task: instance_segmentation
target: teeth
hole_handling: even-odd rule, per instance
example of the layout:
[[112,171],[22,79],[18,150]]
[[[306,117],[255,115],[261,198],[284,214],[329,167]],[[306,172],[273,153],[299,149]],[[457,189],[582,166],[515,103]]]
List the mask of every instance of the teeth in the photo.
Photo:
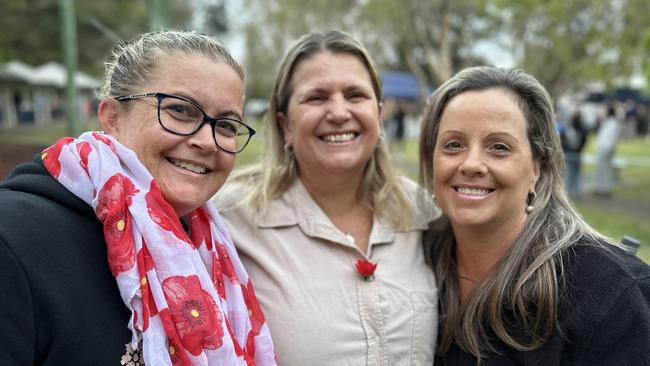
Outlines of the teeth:
[[347,134],[343,134],[327,135],[323,136],[323,140],[327,141],[328,142],[343,142],[352,140],[355,136],[354,133],[345,133]]
[[205,174],[207,170],[207,168],[190,163],[182,161],[175,160],[173,159],[169,159],[170,162],[177,166],[195,173],[201,174]]
[[458,187],[457,191],[460,193],[468,195],[479,196],[484,196],[488,194],[490,190],[486,189],[478,189],[462,187]]

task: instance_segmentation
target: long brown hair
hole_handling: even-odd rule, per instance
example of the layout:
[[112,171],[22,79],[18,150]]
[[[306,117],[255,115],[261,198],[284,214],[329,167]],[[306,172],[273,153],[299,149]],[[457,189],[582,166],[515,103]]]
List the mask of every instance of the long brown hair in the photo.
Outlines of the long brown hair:
[[557,307],[563,272],[562,252],[583,237],[603,238],[586,224],[572,207],[565,193],[563,183],[564,158],[555,126],[551,99],[542,85],[533,77],[520,70],[490,67],[475,67],[463,70],[439,87],[432,97],[423,121],[420,146],[420,181],[427,189],[432,190],[434,165],[433,156],[441,117],[450,100],[463,92],[500,88],[515,94],[527,122],[527,133],[534,160],[540,164],[540,177],[535,186],[536,196],[531,204],[535,207],[529,214],[525,227],[509,250],[488,275],[466,299],[460,300],[455,254],[455,240],[449,219],[444,215],[433,224],[428,241],[428,258],[435,271],[441,297],[440,328],[437,353],[444,354],[454,342],[480,360],[487,352],[495,350],[490,341],[492,334],[512,348],[522,351],[532,350],[542,346],[557,329]]

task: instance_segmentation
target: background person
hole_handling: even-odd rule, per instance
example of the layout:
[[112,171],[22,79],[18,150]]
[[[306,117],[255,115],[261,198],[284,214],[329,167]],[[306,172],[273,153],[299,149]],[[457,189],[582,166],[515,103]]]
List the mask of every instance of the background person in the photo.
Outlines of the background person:
[[621,132],[621,128],[614,105],[608,105],[606,112],[606,117],[598,129],[596,145],[596,169],[594,179],[595,183],[594,193],[598,196],[606,198],[610,196],[614,188],[616,179],[616,173],[614,165],[614,157],[617,145]]
[[305,35],[288,52],[280,66],[267,115],[267,149],[262,163],[230,180],[214,201],[232,231],[234,242],[253,281],[274,339],[279,365],[423,365],[432,363],[436,331],[436,291],[433,273],[426,265],[421,244],[422,232],[437,213],[433,204],[414,182],[397,176],[390,164],[380,125],[381,87],[376,69],[364,46],[339,30]]
[[571,198],[576,198],[580,195],[581,189],[582,151],[587,141],[588,131],[583,122],[582,116],[580,111],[576,110],[568,122],[560,132],[560,139],[565,158],[565,187],[568,193]]
[[145,34],[130,43],[118,45],[107,63],[98,116],[105,133],[89,131],[76,138],[63,138],[29,163],[19,166],[0,186],[0,307],[0,360],[6,365],[216,365],[275,365],[270,336],[249,280],[216,209],[204,204],[224,183],[235,162],[235,154],[243,149],[254,131],[242,122],[244,91],[242,70],[223,45],[208,37],[189,32],[164,31]]
[[443,216],[435,222],[430,233],[430,254],[440,291],[440,326],[435,365],[533,365],[595,365],[650,364],[650,267],[592,230],[571,207],[563,187],[563,161],[550,98],[544,88],[531,76],[519,70],[477,66],[461,71],[436,90],[424,120],[420,152],[422,181],[435,195]]

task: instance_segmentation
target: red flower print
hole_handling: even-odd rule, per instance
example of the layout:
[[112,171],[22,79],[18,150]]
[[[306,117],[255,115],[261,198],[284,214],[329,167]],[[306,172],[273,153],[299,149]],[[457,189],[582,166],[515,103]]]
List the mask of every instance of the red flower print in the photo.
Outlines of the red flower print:
[[214,350],[222,345],[223,330],[222,325],[223,317],[214,300],[201,286],[198,276],[173,276],[164,280],[162,286],[174,324],[183,345],[192,355],[199,355],[203,348]]
[[146,331],[148,327],[150,317],[155,316],[158,312],[154,299],[152,295],[150,285],[147,276],[147,271],[151,270],[154,267],[152,259],[143,238],[142,250],[138,251],[137,258],[138,267],[140,278],[140,284],[142,300],[142,307],[143,327],[142,331]]
[[190,233],[190,237],[196,248],[200,247],[204,241],[208,250],[212,250],[213,245],[212,241],[212,237],[210,229],[210,218],[203,208],[199,208],[190,213],[190,225],[191,229]]
[[131,268],[135,262],[134,244],[131,229],[131,216],[128,212],[128,208],[131,204],[131,197],[138,192],[133,183],[126,177],[119,173],[110,177],[101,188],[98,194],[98,204],[95,210],[98,218],[104,224],[104,235],[107,246],[109,266],[114,276]]
[[164,229],[172,232],[175,236],[191,245],[192,245],[187,234],[184,230],[176,213],[168,202],[164,198],[156,182],[152,180],[149,192],[146,193],[145,198],[148,212],[152,220]]
[[82,141],[76,145],[77,150],[80,156],[81,161],[81,165],[84,170],[87,174],[89,177],[90,175],[88,171],[88,157],[91,152],[92,152],[92,148],[90,144],[86,141]]
[[253,357],[255,353],[255,338],[259,333],[265,321],[264,316],[255,295],[251,280],[249,280],[246,286],[242,285],[241,287],[245,303],[247,307],[252,329],[248,334],[246,344],[246,353]]
[[216,242],[216,248],[219,256],[220,268],[223,274],[225,274],[229,279],[231,283],[235,283],[240,282],[234,268],[227,250],[223,244]]
[[211,252],[212,256],[212,263],[211,268],[212,266],[211,274],[213,283],[221,299],[226,299],[226,294],[225,290],[220,261],[215,252]]
[[43,161],[45,167],[52,177],[58,178],[61,169],[61,165],[59,159],[62,150],[64,146],[72,142],[75,138],[69,137],[59,139],[54,145],[47,148],[41,153],[41,157]]
[[95,139],[104,143],[109,146],[109,147],[113,152],[113,153],[117,155],[117,153],[114,145],[112,141],[105,135],[101,133],[97,132],[93,132],[92,134]]
[[160,311],[159,315],[165,331],[168,337],[167,351],[173,366],[192,366],[191,362],[185,354],[185,350],[179,338],[170,313],[169,309],[165,308]]
[[370,281],[374,278],[374,274],[377,264],[371,262],[367,260],[358,260],[355,264],[355,268],[358,274],[366,281]]

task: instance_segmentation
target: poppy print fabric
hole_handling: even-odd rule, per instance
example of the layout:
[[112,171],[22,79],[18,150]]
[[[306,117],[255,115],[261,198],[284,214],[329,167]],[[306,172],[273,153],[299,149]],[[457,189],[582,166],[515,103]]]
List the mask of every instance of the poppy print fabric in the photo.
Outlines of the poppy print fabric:
[[127,325],[132,332],[131,348],[136,349],[140,343],[146,365],[276,365],[270,334],[247,274],[238,258],[233,244],[217,211],[210,205],[205,205],[188,214],[189,235],[185,230],[172,207],[165,200],[157,184],[133,152],[108,135],[97,132],[89,132],[81,135],[78,139],[66,138],[60,140],[40,154],[49,173],[74,194],[92,206],[103,225],[108,257],[108,265],[117,282],[122,298],[133,314]]

